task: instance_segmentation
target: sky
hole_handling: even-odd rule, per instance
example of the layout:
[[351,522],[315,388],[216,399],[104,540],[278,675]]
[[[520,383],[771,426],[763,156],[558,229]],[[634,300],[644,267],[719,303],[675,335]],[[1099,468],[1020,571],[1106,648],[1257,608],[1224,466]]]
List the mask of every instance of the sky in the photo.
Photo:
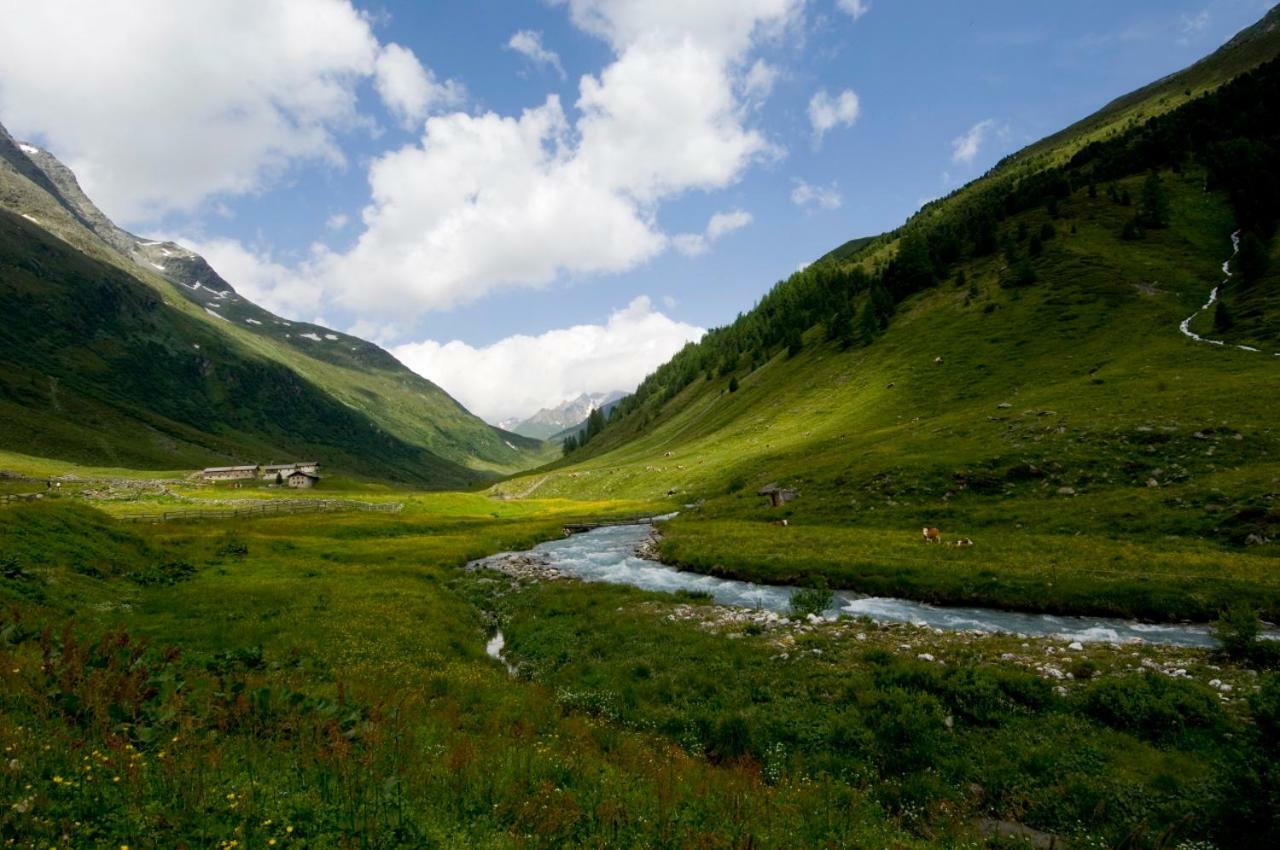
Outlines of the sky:
[[51,150],[76,172],[87,192],[118,224],[150,238],[171,238],[200,252],[241,294],[288,318],[313,321],[374,340],[490,422],[527,415],[585,392],[629,390],[688,341],[748,310],[772,285],[843,242],[894,228],[925,203],[980,175],[1005,155],[1094,111],[1111,99],[1191,63],[1266,13],[1267,0],[1080,0],[1070,3],[925,0],[216,0],[0,0],[0,119],[14,135]]

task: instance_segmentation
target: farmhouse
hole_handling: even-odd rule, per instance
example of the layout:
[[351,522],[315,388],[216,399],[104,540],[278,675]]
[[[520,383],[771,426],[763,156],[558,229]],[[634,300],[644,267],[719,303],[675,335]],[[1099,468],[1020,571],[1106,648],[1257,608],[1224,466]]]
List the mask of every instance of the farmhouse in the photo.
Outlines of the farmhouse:
[[288,487],[298,489],[309,488],[313,486],[320,480],[319,476],[301,469],[296,469],[289,474],[285,479]]
[[252,479],[258,474],[259,465],[250,465],[206,468],[202,472],[203,481],[222,481]]
[[314,461],[301,461],[292,463],[263,465],[261,468],[260,477],[265,480],[274,480],[277,474],[286,479],[292,471],[299,470],[314,475],[318,473],[319,463]]

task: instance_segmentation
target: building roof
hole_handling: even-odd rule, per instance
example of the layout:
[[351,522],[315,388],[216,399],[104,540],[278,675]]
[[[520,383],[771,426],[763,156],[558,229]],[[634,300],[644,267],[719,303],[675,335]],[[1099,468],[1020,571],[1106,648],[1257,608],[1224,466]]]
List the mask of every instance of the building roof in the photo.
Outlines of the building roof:
[[302,461],[298,462],[281,464],[269,464],[262,467],[265,470],[271,471],[293,469],[306,466],[317,467],[318,463],[314,461]]
[[250,471],[259,469],[257,465],[246,465],[242,466],[215,467],[205,468],[202,472],[206,474],[210,473],[242,471]]
[[301,475],[316,480],[320,480],[320,476],[301,470],[295,470],[290,473],[288,477],[292,478],[296,475]]

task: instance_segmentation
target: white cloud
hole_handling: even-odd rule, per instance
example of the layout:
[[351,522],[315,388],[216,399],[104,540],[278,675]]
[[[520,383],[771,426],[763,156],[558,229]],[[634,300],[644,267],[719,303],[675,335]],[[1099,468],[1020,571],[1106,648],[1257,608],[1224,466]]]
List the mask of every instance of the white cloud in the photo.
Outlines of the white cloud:
[[346,228],[349,222],[349,216],[344,213],[334,213],[327,218],[325,225],[328,230],[335,231],[340,231]]
[[753,220],[753,215],[743,210],[733,210],[726,212],[717,212],[710,217],[704,233],[684,233],[673,236],[671,240],[677,251],[688,256],[696,256],[706,253],[711,244],[725,235],[749,225]]
[[967,132],[952,140],[952,161],[956,163],[971,164],[977,156],[984,141],[988,135],[995,127],[995,122],[992,118],[977,122]]
[[768,99],[781,73],[778,68],[762,59],[757,59],[750,67],[744,76],[741,85],[742,97],[749,106],[756,107]]
[[833,98],[824,88],[812,95],[808,108],[808,115],[812,126],[815,143],[819,143],[827,132],[839,125],[851,126],[856,120],[860,111],[859,99],[852,90],[846,89]]
[[835,182],[825,186],[819,185],[813,185],[799,178],[794,178],[792,191],[790,197],[793,203],[801,207],[816,207],[826,210],[838,209],[843,204],[843,198]]
[[421,141],[378,158],[371,167],[372,200],[363,213],[365,230],[349,253],[322,256],[312,269],[343,304],[360,313],[442,309],[478,299],[505,287],[542,287],[566,275],[613,273],[629,270],[671,247],[690,249],[690,239],[663,234],[654,217],[660,203],[693,189],[714,190],[732,185],[751,164],[778,152],[759,132],[746,125],[739,96],[751,47],[801,9],[798,0],[723,0],[693,4],[671,0],[568,0],[572,20],[609,41],[616,58],[598,74],[581,77],[574,121],[554,95],[517,116],[456,113],[429,117]]
[[703,329],[673,320],[653,308],[649,298],[641,296],[610,315],[605,325],[581,325],[549,331],[538,336],[516,335],[479,349],[457,340],[443,344],[433,340],[396,346],[391,352],[407,366],[442,387],[471,410],[490,422],[531,414],[540,409],[575,397],[582,393],[633,389],[647,374],[668,359],[686,343],[702,337]]
[[748,212],[739,209],[726,212],[717,212],[710,218],[706,232],[707,238],[714,241],[727,234],[747,226],[753,221],[753,216]]
[[454,80],[439,81],[431,71],[422,65],[412,51],[397,44],[389,43],[377,55],[374,72],[375,89],[386,106],[409,129],[421,122],[431,110],[441,107],[455,106],[465,101],[465,88]]
[[[804,0],[560,0],[577,26],[607,41],[613,57],[599,72],[582,76],[572,106],[553,95],[517,114],[437,111],[453,95],[403,47],[379,44],[348,0],[193,0],[182,5],[143,0],[120,7],[89,3],[73,15],[67,0],[29,6],[42,11],[44,29],[62,32],[64,19],[75,22],[68,46],[89,45],[87,58],[58,59],[48,74],[38,39],[12,37],[13,26],[0,30],[0,105],[22,102],[15,130],[43,133],[82,170],[88,190],[124,221],[192,207],[213,193],[261,191],[276,173],[303,156],[343,161],[333,134],[367,119],[356,113],[356,87],[371,80],[393,112],[407,120],[425,115],[418,140],[375,157],[367,168],[371,195],[349,249],[318,248],[298,260],[227,240],[189,241],[250,296],[275,309],[309,316],[321,309],[375,322],[407,322],[424,311],[450,308],[510,287],[542,287],[567,277],[624,272],[688,241],[665,233],[657,222],[661,204],[695,190],[710,192],[731,186],[755,163],[780,156],[780,150],[749,123],[748,92],[760,97],[775,71],[755,61],[755,48],[796,26]],[[191,32],[201,33],[201,51],[188,49]]]
[[153,239],[174,241],[202,255],[217,272],[243,296],[267,310],[287,316],[315,315],[322,308],[323,294],[319,287],[295,266],[287,264],[274,257],[269,251],[250,248],[233,239],[221,238],[206,239],[174,234],[150,234]]
[[1194,15],[1183,14],[1181,19],[1182,21],[1182,32],[1187,35],[1203,31],[1209,25],[1211,18],[1211,14],[1209,10],[1205,9]]
[[533,30],[521,30],[512,35],[507,45],[508,48],[522,54],[536,65],[550,67],[556,70],[562,80],[566,77],[559,55],[542,44],[541,33]]
[[[357,125],[356,86],[373,71],[379,47],[367,20],[345,0],[131,0],[127,3],[87,3],[74,0],[43,0],[10,10],[0,31],[0,113],[13,133],[40,138],[76,172],[87,192],[112,216],[127,223],[149,220],[172,211],[190,211],[211,195],[249,193],[262,189],[291,164],[302,159],[344,163],[333,133]],[[56,33],[56,48],[50,48],[49,33]]]
[[838,0],[837,5],[840,9],[852,17],[855,21],[859,19],[871,9],[871,5],[865,0]]

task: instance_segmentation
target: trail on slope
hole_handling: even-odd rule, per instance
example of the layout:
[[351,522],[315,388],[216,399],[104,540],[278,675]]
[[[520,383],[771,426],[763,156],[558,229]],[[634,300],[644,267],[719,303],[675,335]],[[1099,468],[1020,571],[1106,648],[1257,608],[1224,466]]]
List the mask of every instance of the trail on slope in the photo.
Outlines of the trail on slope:
[[[1180,323],[1179,328],[1182,334],[1195,341],[1225,347],[1230,346],[1241,350],[1260,353],[1260,349],[1242,344],[1233,345],[1224,341],[1202,337],[1190,329],[1190,324],[1201,313],[1213,307],[1217,303],[1221,287],[1226,285],[1233,276],[1230,267],[1231,260],[1238,254],[1240,242],[1240,230],[1231,234],[1233,249],[1232,254],[1222,263],[1222,271],[1225,277],[1221,283],[1213,287],[1206,302],[1203,306]],[[1274,355],[1280,358],[1280,351]]]

